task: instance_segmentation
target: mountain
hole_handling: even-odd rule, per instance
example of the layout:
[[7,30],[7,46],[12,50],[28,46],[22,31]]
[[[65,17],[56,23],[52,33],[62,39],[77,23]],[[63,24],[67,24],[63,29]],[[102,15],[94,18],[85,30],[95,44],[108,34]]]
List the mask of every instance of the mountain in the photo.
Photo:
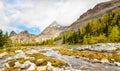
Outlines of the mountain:
[[76,31],[83,25],[87,22],[93,19],[97,19],[101,17],[105,14],[110,12],[115,9],[120,7],[120,0],[110,0],[112,1],[105,2],[98,4],[92,9],[90,9],[86,12],[80,16],[80,18],[71,25],[70,25],[66,31]]
[[27,31],[26,30],[22,31],[18,34],[16,34],[13,30],[10,34],[10,37],[13,43],[17,43],[15,42],[21,43],[25,43],[38,42],[53,38],[57,37],[57,35],[58,37],[60,33],[64,31],[66,27],[62,26],[56,23],[58,22],[55,21],[51,24],[44,30],[43,31],[42,33],[36,36],[36,35],[31,34]]
[[60,25],[55,21],[51,24],[44,30],[43,31],[36,39],[36,41],[41,41],[49,39],[54,38],[60,35],[60,33],[64,31],[66,27]]
[[15,31],[13,31],[10,33],[10,37],[17,35]]
[[21,31],[19,34],[15,34],[14,31],[11,32],[10,37],[12,41],[12,43],[18,42],[19,43],[23,43],[34,42],[35,40],[34,41],[35,35],[29,33],[28,31],[24,30],[25,31]]

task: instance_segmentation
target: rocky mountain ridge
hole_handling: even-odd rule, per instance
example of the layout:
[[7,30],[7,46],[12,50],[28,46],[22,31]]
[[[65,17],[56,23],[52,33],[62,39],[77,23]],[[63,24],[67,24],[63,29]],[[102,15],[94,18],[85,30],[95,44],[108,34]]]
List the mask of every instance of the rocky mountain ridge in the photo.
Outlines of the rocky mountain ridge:
[[19,34],[15,34],[15,32],[13,30],[10,34],[10,37],[12,41],[12,43],[16,43],[16,42],[20,43],[24,43],[25,41],[25,43],[34,42],[35,40],[34,39],[36,36],[32,34],[30,34],[27,30],[23,30],[25,31],[21,31]]
[[66,27],[62,26],[55,21],[53,23],[48,26],[45,30],[42,30],[44,31],[40,34],[39,35],[36,39],[38,41],[43,41],[49,39],[54,38],[60,35],[60,33],[64,31]]
[[10,37],[13,43],[17,42],[22,43],[28,43],[35,42],[39,42],[49,39],[54,38],[58,36],[59,36],[60,33],[63,32],[66,27],[59,25],[56,21],[54,22],[48,26],[44,31],[43,29],[43,32],[38,35],[35,35],[31,34],[26,30],[22,31],[18,34],[16,34],[13,30],[10,34]]
[[83,25],[87,22],[88,22],[93,19],[96,20],[94,19],[98,19],[104,15],[104,14],[108,13],[117,8],[120,8],[120,0],[111,0],[111,1],[100,3],[96,5],[93,9],[90,9],[86,12],[80,16],[80,18],[71,25],[70,25],[66,31],[76,31]]

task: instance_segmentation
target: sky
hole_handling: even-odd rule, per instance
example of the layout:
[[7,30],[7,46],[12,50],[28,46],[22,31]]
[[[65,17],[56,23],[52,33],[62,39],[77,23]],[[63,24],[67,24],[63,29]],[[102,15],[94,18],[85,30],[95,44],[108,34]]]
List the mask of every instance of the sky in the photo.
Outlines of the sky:
[[30,31],[29,32],[29,33],[38,35],[39,34],[48,26],[54,21],[57,21],[57,23],[63,26],[68,26],[70,25],[80,17],[80,15],[87,11],[88,9],[92,8],[97,4],[101,2],[110,1],[108,0],[0,0],[0,29],[1,29],[5,32],[9,32],[9,33],[13,30],[18,33],[21,31],[26,30]]

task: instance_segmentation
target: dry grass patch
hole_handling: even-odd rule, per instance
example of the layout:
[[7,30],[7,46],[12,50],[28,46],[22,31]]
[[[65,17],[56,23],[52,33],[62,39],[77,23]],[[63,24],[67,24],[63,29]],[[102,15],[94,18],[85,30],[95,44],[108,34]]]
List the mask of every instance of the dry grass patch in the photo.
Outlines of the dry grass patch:
[[71,56],[77,56],[86,57],[92,59],[100,59],[98,60],[104,59],[108,59],[110,61],[114,60],[115,61],[120,62],[120,55],[118,54],[107,54],[100,52],[95,52],[97,53],[91,52],[86,52],[88,51],[82,52],[75,50],[71,50],[64,48],[60,48],[59,50],[61,54],[63,54]]

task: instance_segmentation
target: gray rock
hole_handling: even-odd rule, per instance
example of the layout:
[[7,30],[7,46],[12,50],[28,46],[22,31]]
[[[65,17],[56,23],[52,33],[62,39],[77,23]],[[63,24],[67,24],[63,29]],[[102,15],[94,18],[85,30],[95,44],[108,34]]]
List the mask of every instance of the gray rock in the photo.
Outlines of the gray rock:
[[21,50],[16,50],[15,53],[17,53],[14,57],[14,59],[26,58],[26,57],[25,53]]
[[15,62],[15,66],[14,67],[22,68],[22,64],[18,62]]
[[39,53],[37,50],[31,49],[27,51],[26,50],[26,54],[30,54]]
[[120,63],[118,62],[114,62],[115,65],[120,66]]
[[23,68],[26,69],[28,70],[26,71],[30,71],[35,70],[36,66],[35,64],[30,62],[31,61],[27,61],[23,64],[19,63],[20,62],[15,62],[15,66],[14,67],[22,68],[23,70]]

